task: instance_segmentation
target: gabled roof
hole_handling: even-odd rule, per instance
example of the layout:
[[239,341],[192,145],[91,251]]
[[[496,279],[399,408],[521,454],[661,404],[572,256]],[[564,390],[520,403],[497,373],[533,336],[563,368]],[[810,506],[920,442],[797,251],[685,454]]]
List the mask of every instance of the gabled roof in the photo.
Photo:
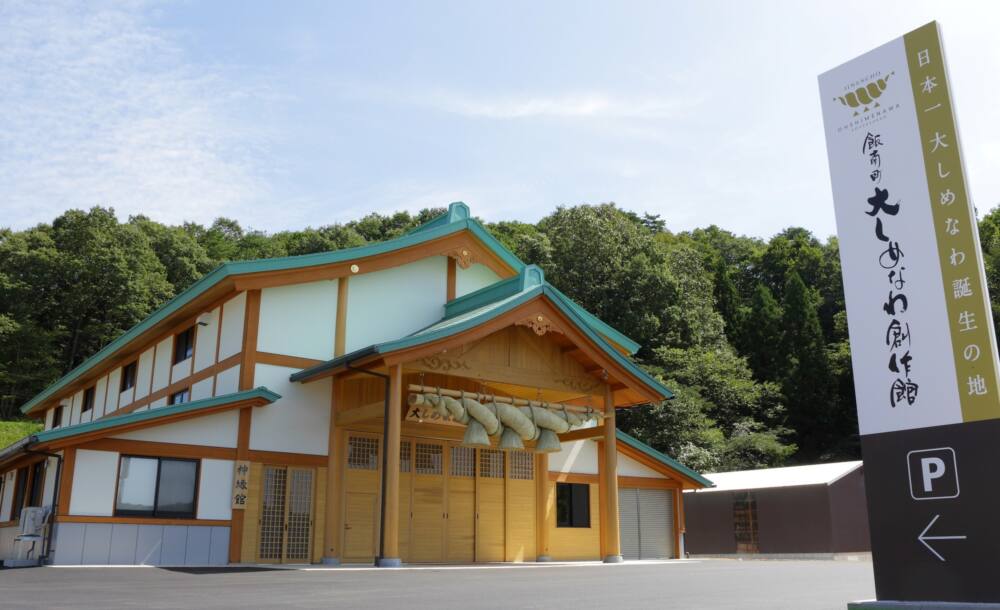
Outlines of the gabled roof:
[[[467,205],[461,202],[451,203],[447,212],[395,239],[342,250],[297,256],[225,263],[203,277],[155,311],[144,320],[120,336],[23,405],[20,411],[27,413],[47,400],[54,398],[62,390],[126,347],[134,340],[181,310],[193,301],[228,278],[257,273],[286,271],[347,262],[388,253],[440,239],[462,231],[468,231],[501,261],[516,273],[523,271],[525,264],[521,261],[472,217]],[[564,296],[563,301],[581,318],[599,332],[633,354],[639,345],[587,312]],[[549,292],[559,292],[549,285]]]
[[715,483],[715,487],[699,491],[704,492],[729,491],[813,485],[830,485],[863,466],[861,460],[810,465],[714,473],[704,475]]
[[685,466],[679,462],[620,430],[616,430],[616,437],[618,441],[624,443],[632,448],[645,454],[657,461],[682,474],[708,488],[714,487],[715,483],[696,471]]
[[163,419],[172,419],[184,415],[196,415],[200,412],[211,413],[238,406],[261,406],[272,403],[280,399],[280,395],[263,386],[254,389],[168,406],[137,411],[123,415],[103,418],[93,421],[42,431],[19,440],[0,451],[0,463],[27,448],[99,432],[111,432],[120,428],[133,428],[143,424],[153,424]]
[[295,373],[290,376],[292,382],[306,382],[366,357],[383,355],[440,340],[479,326],[540,296],[544,296],[584,334],[610,358],[664,398],[673,398],[672,392],[616,349],[603,335],[592,327],[580,312],[580,308],[545,281],[543,272],[538,266],[528,265],[516,276],[465,296],[446,305],[445,317],[430,326],[401,338],[372,345]]

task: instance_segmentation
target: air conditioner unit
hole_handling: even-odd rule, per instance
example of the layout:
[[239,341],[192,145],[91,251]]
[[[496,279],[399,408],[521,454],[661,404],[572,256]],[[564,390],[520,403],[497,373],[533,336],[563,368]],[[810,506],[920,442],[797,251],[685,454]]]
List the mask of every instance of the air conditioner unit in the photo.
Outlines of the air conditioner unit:
[[26,507],[22,509],[19,521],[19,533],[14,539],[16,551],[15,559],[4,561],[5,567],[22,567],[39,565],[38,551],[44,538],[46,525],[50,509],[49,507]]

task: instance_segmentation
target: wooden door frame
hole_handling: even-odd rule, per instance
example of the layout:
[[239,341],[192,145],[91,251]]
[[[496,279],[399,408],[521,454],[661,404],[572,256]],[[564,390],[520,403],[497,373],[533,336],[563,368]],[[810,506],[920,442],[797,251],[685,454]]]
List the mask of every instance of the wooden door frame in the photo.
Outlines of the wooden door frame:
[[342,453],[339,461],[341,489],[337,492],[340,496],[340,531],[338,535],[339,548],[341,549],[341,560],[346,559],[347,503],[347,487],[346,483],[350,442],[351,437],[372,438],[378,440],[377,466],[376,470],[378,483],[373,491],[375,498],[375,507],[373,512],[374,522],[373,537],[372,544],[373,558],[378,556],[380,542],[379,538],[381,514],[379,509],[382,501],[381,492],[382,462],[382,454],[385,449],[385,444],[382,434],[348,427],[344,429],[344,441],[339,449]]

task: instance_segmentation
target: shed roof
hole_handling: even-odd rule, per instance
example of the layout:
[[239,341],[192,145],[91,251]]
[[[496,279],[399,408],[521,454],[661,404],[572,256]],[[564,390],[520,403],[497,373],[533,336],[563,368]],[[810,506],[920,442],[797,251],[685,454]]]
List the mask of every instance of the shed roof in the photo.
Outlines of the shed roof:
[[715,473],[707,473],[703,475],[714,483],[714,487],[698,490],[701,493],[815,485],[829,485],[863,466],[861,460],[775,468]]

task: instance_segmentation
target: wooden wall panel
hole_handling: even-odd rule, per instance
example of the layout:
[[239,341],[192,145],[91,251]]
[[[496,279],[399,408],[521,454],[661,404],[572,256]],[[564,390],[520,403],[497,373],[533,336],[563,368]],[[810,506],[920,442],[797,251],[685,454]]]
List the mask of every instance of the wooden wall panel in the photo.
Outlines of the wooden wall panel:
[[258,545],[261,492],[263,465],[259,463],[251,463],[248,483],[247,502],[244,511],[244,526],[242,530],[242,540],[240,562],[245,563],[256,563]]
[[517,562],[534,561],[536,557],[536,541],[535,520],[536,516],[535,495],[535,480],[528,480],[508,479],[506,494],[506,561]]
[[[549,532],[550,554],[553,560],[601,560],[600,519],[600,508],[598,484],[590,484],[590,515],[591,519],[590,528],[564,528],[556,527],[556,513],[554,509],[550,512],[548,522]],[[554,486],[554,481],[548,484]]]

